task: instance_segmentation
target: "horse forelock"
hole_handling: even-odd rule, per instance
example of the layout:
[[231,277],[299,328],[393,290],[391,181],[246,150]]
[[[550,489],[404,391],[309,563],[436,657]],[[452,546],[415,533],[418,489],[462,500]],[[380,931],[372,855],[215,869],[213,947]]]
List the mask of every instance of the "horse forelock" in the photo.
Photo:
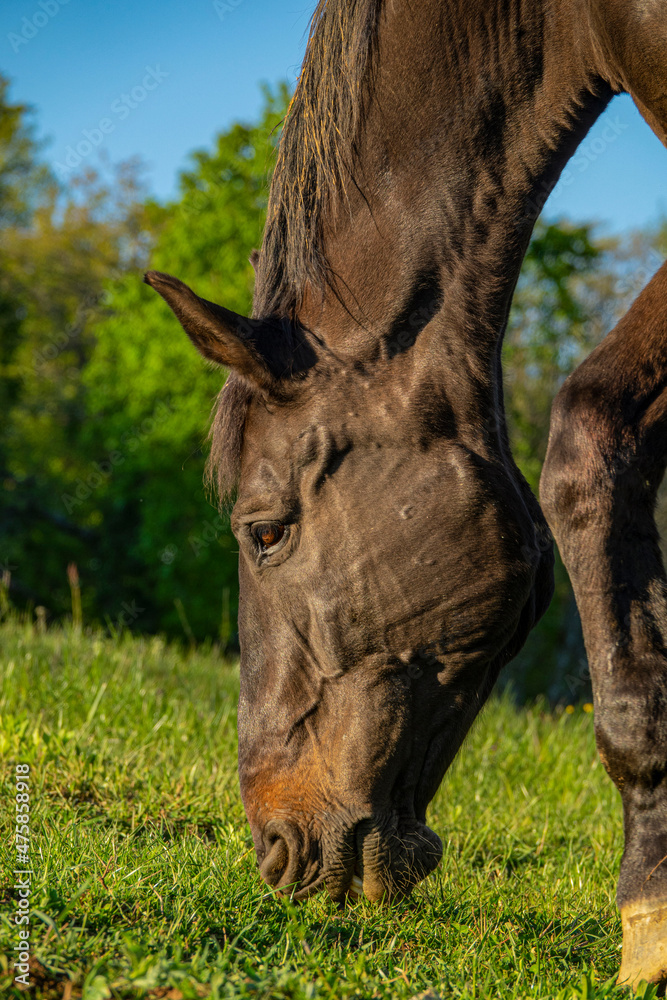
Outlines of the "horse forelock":
[[279,315],[292,317],[298,312],[306,282],[319,291],[332,281],[323,247],[323,223],[326,209],[345,197],[346,184],[354,170],[357,137],[363,120],[372,71],[377,31],[383,0],[320,0],[313,16],[305,58],[296,90],[285,119],[270,195],[262,252],[256,281],[254,311],[256,316]]
[[210,434],[211,446],[206,469],[206,482],[217,494],[221,507],[230,502],[238,483],[241,452],[246,418],[252,397],[253,391],[246,381],[239,376],[231,373],[216,400]]

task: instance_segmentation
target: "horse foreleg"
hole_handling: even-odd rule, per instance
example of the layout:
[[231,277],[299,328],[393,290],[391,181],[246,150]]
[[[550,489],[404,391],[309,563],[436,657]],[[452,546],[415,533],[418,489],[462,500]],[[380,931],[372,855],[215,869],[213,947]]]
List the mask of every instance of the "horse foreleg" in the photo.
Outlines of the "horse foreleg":
[[655,498],[667,461],[667,264],[663,266],[621,322],[563,386],[554,403],[548,452],[541,483],[542,504],[572,581],[581,616],[594,690],[596,739],[602,762],[621,793],[624,813],[625,847],[616,895],[623,921],[623,955],[619,982],[667,981],[667,584],[654,517]]

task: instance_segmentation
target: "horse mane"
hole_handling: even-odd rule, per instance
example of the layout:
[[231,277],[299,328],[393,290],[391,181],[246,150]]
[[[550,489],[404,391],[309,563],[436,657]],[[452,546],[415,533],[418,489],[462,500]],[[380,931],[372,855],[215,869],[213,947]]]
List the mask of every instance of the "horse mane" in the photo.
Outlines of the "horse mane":
[[320,0],[313,16],[304,62],[297,86],[285,119],[269,199],[266,225],[255,290],[255,316],[277,315],[293,317],[297,313],[307,281],[320,290],[331,279],[323,247],[323,217],[328,208],[345,196],[346,182],[352,176],[357,156],[357,139],[365,114],[379,21],[383,0]]
[[[346,185],[356,163],[358,134],[364,118],[372,74],[376,37],[383,0],[320,0],[312,19],[302,70],[283,124],[277,160],[270,191],[265,232],[256,276],[253,315],[257,317],[296,317],[307,282],[318,291],[334,283],[323,248],[323,219],[326,211],[345,195]],[[244,380],[232,372],[218,398],[211,433],[212,445],[207,468],[207,477],[223,499],[233,492],[238,478],[244,426],[253,391]]]

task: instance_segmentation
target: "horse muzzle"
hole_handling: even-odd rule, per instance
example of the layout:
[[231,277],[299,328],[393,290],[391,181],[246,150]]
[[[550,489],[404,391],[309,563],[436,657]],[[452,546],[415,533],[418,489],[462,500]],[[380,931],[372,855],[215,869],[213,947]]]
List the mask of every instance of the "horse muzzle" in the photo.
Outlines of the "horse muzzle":
[[373,902],[388,902],[408,896],[414,887],[436,868],[442,856],[442,845],[438,836],[425,825],[411,816],[403,817],[394,812],[387,811],[373,814],[354,823],[336,821],[338,817],[326,817],[326,823],[320,823],[320,836],[312,837],[313,825],[307,827],[285,818],[269,821],[262,832],[257,852],[260,871],[265,881],[280,892],[298,900],[306,898],[322,888],[326,889],[334,901],[341,903],[362,893]]

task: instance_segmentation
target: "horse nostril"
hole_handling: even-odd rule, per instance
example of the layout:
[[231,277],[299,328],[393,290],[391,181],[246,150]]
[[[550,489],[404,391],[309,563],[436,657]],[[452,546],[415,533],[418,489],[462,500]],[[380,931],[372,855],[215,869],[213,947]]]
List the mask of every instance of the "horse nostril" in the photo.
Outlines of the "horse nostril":
[[260,872],[265,881],[272,887],[282,887],[294,884],[299,881],[301,876],[300,867],[301,839],[297,829],[284,822],[270,821],[265,828],[263,838],[266,849],[266,853],[260,865]]
[[262,876],[267,883],[272,886],[277,886],[280,882],[289,865],[289,849],[287,844],[282,837],[278,837],[273,842],[260,865],[260,871]]

